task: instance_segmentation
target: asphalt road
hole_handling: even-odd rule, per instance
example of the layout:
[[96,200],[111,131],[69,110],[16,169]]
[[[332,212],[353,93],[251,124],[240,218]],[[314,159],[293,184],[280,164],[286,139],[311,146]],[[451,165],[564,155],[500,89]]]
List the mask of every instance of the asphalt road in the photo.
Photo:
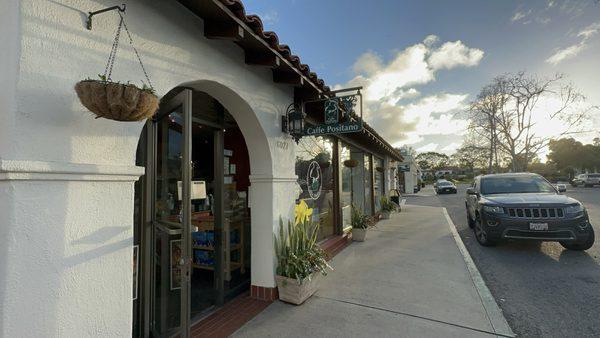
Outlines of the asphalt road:
[[596,242],[592,248],[584,252],[567,251],[560,244],[551,242],[511,241],[502,243],[495,247],[483,247],[478,244],[471,229],[467,227],[465,205],[466,185],[459,185],[457,194],[437,196],[430,185],[417,194],[404,196],[408,204],[446,207],[460,235],[487,284],[514,332],[521,337],[600,337],[600,238],[600,187],[588,188],[573,188],[568,185],[566,194],[581,201],[587,208],[596,234]]

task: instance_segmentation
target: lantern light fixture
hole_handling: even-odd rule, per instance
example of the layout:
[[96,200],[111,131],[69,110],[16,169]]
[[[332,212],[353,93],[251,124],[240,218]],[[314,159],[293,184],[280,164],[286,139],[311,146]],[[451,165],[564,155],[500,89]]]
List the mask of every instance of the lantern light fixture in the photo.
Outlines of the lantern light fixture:
[[304,124],[306,115],[298,105],[294,104],[290,104],[287,108],[284,116],[282,116],[282,132],[287,133],[292,136],[295,142],[298,143],[300,139],[304,134]]

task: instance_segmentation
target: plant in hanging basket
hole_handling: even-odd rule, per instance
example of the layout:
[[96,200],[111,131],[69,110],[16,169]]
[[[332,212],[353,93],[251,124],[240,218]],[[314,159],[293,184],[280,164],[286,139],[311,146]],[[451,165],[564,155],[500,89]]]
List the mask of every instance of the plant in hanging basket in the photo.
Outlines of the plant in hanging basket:
[[[82,104],[99,118],[105,118],[120,121],[140,121],[152,117],[158,109],[159,104],[159,100],[155,93],[138,51],[134,46],[132,37],[128,29],[123,16],[119,13],[120,19],[119,23],[105,69],[104,74],[99,75],[99,80],[87,79],[78,82],[75,86],[75,90]],[[111,77],[119,44],[120,32],[124,28],[131,46],[137,58],[146,79],[148,86],[144,82],[141,88],[129,83],[124,84],[112,81]]]
[[379,166],[378,165],[375,169],[379,172],[383,172],[382,173],[384,172],[384,168]]
[[353,168],[357,166],[358,165],[358,161],[354,159],[349,159],[351,160],[346,160],[343,162],[344,166],[351,168]]
[[141,88],[128,83],[126,84],[103,80],[102,75],[100,80],[87,79],[79,82],[75,85],[75,90],[82,104],[99,118],[105,118],[120,121],[140,121],[152,117],[158,109],[159,103],[158,97],[154,94],[152,89],[145,86]]

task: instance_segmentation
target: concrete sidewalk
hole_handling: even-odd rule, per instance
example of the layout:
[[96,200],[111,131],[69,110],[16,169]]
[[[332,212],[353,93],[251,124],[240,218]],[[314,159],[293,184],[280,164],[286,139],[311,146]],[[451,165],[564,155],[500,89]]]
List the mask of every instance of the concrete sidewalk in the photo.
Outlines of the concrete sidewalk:
[[302,306],[290,305],[277,301],[235,333],[239,337],[312,337],[316,336],[359,337],[379,336],[396,337],[477,337],[514,336],[489,292],[472,266],[468,266],[471,257],[464,257],[453,235],[443,208],[404,205],[401,213],[395,214],[391,220],[379,222],[376,229],[370,231],[365,243],[353,243],[334,258],[332,264],[335,270],[325,277],[319,291]]

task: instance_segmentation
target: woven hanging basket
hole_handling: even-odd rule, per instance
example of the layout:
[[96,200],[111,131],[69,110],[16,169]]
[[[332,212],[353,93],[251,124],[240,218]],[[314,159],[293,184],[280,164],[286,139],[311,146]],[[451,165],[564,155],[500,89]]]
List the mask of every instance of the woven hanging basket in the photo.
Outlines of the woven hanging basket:
[[141,121],[153,116],[158,109],[159,104],[159,100],[157,96],[149,92],[132,85],[96,80],[84,80],[76,83],[75,90],[82,104],[99,118],[104,118],[119,121]]
[[[104,118],[119,121],[141,121],[151,117],[158,111],[159,101],[158,97],[154,94],[154,90],[151,83],[138,51],[134,46],[132,37],[122,15],[119,11],[120,20],[109,56],[104,73],[99,75],[101,80],[94,80],[88,79],[78,82],[75,86],[75,90],[82,104],[99,118]],[[124,28],[131,46],[135,54],[143,72],[146,80],[142,88],[129,84],[122,84],[111,80],[112,71],[116,58],[121,32]]]
[[357,166],[358,165],[358,161],[354,159],[350,159],[343,162],[344,166],[351,168],[353,168]]

